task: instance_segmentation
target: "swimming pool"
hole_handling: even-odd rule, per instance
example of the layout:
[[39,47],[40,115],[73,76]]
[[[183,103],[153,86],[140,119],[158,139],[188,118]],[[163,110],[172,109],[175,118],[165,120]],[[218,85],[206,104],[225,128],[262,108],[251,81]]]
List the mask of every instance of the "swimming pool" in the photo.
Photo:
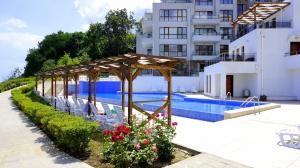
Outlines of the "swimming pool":
[[[225,111],[243,108],[239,106],[243,103],[239,101],[230,101],[214,99],[208,99],[190,98],[183,95],[177,94],[173,94],[172,99],[172,114],[178,116],[195,119],[213,122],[224,120],[224,111]],[[121,105],[121,93],[97,93],[97,101],[108,103],[112,104]],[[162,100],[168,94],[164,93],[133,93],[133,101],[157,100]],[[138,104],[146,110],[153,111],[157,109],[158,107],[162,105],[162,102],[153,102],[149,103]],[[87,98],[87,93],[80,93],[78,97]],[[258,104],[249,103],[246,107],[251,107]],[[125,96],[125,102],[127,99],[127,93]]]

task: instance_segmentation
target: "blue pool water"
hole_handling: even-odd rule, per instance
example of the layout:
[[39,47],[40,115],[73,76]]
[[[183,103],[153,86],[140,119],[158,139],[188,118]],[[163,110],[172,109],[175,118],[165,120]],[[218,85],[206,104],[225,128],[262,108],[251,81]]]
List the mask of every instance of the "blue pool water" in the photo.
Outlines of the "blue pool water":
[[[242,102],[238,101],[229,101],[213,99],[209,99],[189,98],[182,95],[177,94],[173,94],[172,99],[172,114],[178,116],[195,119],[213,122],[224,120],[224,111],[236,109],[239,109]],[[133,93],[133,101],[161,100],[165,98],[168,95],[165,93]],[[114,104],[121,105],[121,93],[97,93],[97,100],[103,102]],[[151,111],[155,110],[161,106],[163,102],[153,102],[140,104],[138,105],[144,108],[143,109]],[[79,96],[84,98],[88,98],[86,93],[80,93]],[[250,103],[246,106],[249,107],[253,106],[256,104]],[[127,102],[127,93],[125,96]]]

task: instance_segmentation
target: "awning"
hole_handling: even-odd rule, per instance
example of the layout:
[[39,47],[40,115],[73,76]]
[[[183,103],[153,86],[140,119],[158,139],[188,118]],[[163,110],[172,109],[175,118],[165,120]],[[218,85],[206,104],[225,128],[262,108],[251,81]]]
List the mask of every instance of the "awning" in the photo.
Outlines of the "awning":
[[257,2],[247,10],[243,12],[244,13],[237,17],[237,19],[232,22],[233,27],[234,26],[238,24],[254,24],[260,21],[262,21],[268,18],[286,7],[291,3],[289,2]]

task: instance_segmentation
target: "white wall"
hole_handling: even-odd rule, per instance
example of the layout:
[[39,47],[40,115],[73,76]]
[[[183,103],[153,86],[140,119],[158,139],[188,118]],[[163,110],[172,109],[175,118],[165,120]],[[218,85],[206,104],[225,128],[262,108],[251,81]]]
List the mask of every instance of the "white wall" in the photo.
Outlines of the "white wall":
[[[136,92],[142,92],[156,91],[160,91],[167,90],[167,82],[164,77],[150,76],[140,76],[136,78],[133,83],[133,91]],[[185,90],[189,91],[193,88],[197,89],[199,91],[203,90],[203,82],[200,82],[200,77],[196,76],[197,77],[181,77],[175,76],[177,77],[172,77],[172,86],[173,90],[176,90],[180,88],[181,87],[185,88]],[[127,81],[125,85],[126,91],[127,91],[128,82],[127,84]]]
[[294,70],[292,71],[293,75],[293,92],[294,94],[297,98],[297,100],[300,100],[300,69],[296,70]]
[[251,96],[257,96],[256,83],[255,81],[257,81],[257,75],[255,74],[234,74],[234,82],[233,87],[234,85],[233,96],[236,97],[242,97],[243,95],[243,91],[246,89],[250,90],[251,94]]

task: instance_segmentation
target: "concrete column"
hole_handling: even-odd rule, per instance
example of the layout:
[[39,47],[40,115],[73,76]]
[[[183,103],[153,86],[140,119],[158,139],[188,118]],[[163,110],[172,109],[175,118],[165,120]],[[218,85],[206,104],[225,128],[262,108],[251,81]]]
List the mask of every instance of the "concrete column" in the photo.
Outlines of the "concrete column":
[[226,73],[222,73],[221,75],[220,73],[220,98],[225,98],[226,96]]

